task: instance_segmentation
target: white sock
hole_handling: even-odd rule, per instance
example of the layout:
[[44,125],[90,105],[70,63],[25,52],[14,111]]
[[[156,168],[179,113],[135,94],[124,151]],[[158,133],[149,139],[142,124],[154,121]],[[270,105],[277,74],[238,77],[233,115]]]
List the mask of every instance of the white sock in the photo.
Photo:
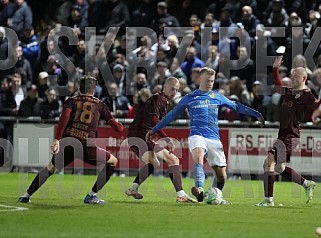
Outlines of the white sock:
[[30,195],[26,192],[22,197],[30,198]]
[[273,202],[273,197],[265,197],[265,199],[269,202]]
[[302,185],[302,186],[306,188],[308,184],[308,180],[305,179]]
[[90,191],[89,194],[90,196],[94,196],[98,194],[92,191]]
[[176,192],[177,196],[182,197],[186,195],[185,191],[183,190],[179,190],[181,191]]
[[132,190],[138,191],[139,185],[140,184],[134,183],[132,185]]

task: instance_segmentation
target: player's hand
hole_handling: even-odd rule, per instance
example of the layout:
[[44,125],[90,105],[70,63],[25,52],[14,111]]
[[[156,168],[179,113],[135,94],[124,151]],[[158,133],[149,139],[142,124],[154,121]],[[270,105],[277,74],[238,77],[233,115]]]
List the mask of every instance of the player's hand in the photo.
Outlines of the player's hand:
[[261,115],[257,118],[259,122],[259,124],[261,128],[265,126],[265,120],[263,116]]
[[146,142],[147,141],[151,141],[153,135],[157,134],[153,132],[152,131],[151,129],[150,131],[148,131],[145,137]]
[[59,141],[60,140],[55,139],[54,140],[51,146],[51,153],[53,154],[57,154],[58,153],[60,148]]
[[284,62],[282,61],[283,57],[282,54],[281,56],[277,56],[273,64],[273,68],[277,68]]
[[165,148],[169,151],[169,154],[172,154],[175,148],[175,147],[172,141],[170,140],[167,144]]

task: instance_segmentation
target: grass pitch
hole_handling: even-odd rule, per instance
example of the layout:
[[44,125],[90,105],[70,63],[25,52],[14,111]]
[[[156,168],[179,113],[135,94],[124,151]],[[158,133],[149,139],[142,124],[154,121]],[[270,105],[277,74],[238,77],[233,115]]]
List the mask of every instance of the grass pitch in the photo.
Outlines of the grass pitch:
[[[8,174],[0,174],[1,193],[0,198],[0,237],[22,237],[26,238],[45,237],[110,237],[115,238],[124,237],[170,237],[199,238],[206,237],[239,238],[280,237],[284,238],[305,237],[317,237],[314,233],[316,227],[321,226],[321,183],[316,186],[314,199],[309,204],[305,204],[305,196],[303,188],[295,184],[286,182],[275,182],[275,199],[276,207],[255,207],[254,204],[261,201],[263,193],[263,186],[262,181],[228,181],[223,191],[226,200],[230,201],[234,204],[230,206],[218,206],[202,204],[176,204],[174,190],[168,178],[151,177],[141,186],[140,190],[144,195],[144,200],[135,200],[131,197],[125,197],[124,192],[132,183],[134,177],[113,177],[99,194],[100,197],[107,200],[107,205],[91,205],[83,204],[83,199],[85,195],[91,188],[96,178],[95,176],[71,175],[54,175],[47,182],[32,198],[30,204],[20,204],[16,202],[19,196],[24,193],[35,174],[19,173],[10,173]],[[186,192],[190,193],[190,187],[194,185],[192,179],[183,179],[183,184]],[[211,179],[207,179],[205,188],[210,187]]]

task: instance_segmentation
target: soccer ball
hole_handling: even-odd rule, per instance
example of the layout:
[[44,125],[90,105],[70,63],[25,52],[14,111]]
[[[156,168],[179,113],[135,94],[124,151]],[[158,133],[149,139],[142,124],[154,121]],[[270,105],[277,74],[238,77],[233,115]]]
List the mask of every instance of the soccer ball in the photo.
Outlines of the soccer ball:
[[205,192],[204,196],[204,200],[207,204],[214,205],[218,205],[222,202],[223,198],[223,195],[221,190],[215,187],[212,187]]

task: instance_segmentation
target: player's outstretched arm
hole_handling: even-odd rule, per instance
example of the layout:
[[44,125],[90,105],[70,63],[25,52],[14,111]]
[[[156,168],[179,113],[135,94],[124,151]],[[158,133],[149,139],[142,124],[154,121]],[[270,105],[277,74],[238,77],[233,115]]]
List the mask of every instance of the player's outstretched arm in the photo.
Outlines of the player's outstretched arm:
[[119,122],[117,122],[114,118],[110,120],[109,119],[108,123],[113,129],[114,130],[117,132],[122,132],[123,130],[123,125]]
[[274,63],[273,64],[273,68],[277,68],[276,69],[283,63],[282,58],[283,60],[283,56],[277,56],[275,59]]

